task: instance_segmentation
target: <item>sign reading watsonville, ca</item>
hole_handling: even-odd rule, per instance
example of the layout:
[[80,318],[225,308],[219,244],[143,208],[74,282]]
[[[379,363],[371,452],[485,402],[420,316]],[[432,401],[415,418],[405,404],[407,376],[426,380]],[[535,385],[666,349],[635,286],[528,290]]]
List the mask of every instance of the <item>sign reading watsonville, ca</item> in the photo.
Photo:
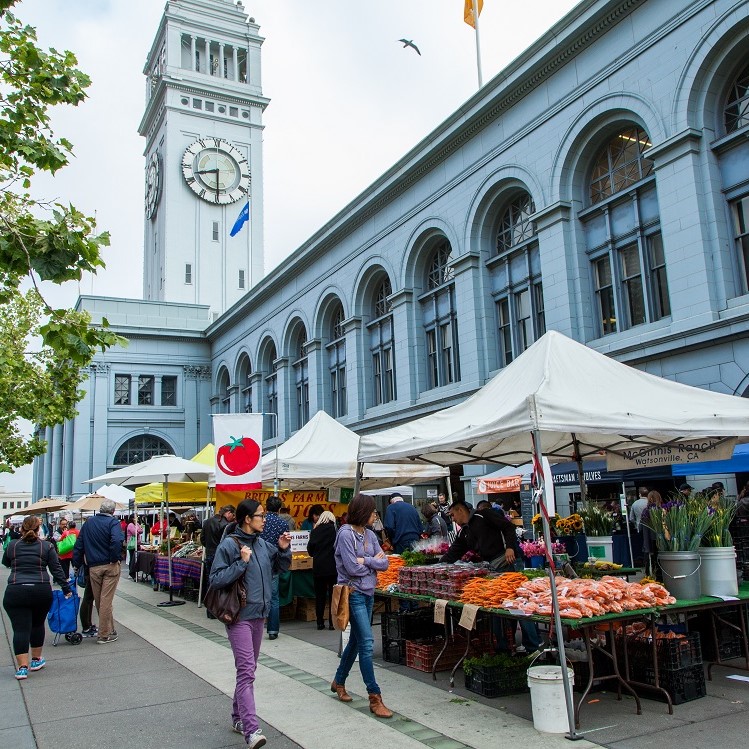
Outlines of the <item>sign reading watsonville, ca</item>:
[[737,438],[697,438],[693,440],[657,446],[646,446],[618,451],[607,450],[606,454],[607,470],[624,470],[696,463],[705,461],[726,460],[731,459]]

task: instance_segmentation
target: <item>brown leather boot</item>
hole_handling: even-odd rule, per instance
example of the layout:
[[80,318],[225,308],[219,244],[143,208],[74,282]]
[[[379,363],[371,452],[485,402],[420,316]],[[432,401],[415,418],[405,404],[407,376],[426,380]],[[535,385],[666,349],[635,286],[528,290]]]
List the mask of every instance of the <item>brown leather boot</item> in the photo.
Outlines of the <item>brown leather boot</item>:
[[391,718],[393,714],[383,703],[381,694],[369,694],[369,702],[370,710],[376,717],[383,718]]
[[330,691],[338,694],[338,699],[343,702],[351,702],[353,698],[348,694],[346,690],[344,685],[337,684],[335,680],[331,682]]

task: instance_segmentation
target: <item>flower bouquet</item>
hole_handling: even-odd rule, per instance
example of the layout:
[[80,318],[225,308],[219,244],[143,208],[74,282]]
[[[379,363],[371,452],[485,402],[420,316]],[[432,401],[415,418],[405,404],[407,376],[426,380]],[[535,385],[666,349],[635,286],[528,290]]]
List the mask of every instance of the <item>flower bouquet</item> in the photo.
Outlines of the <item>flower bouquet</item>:
[[576,534],[584,532],[584,523],[582,517],[576,513],[564,518],[561,518],[557,521],[556,526],[558,534],[562,536],[572,536]]
[[589,501],[584,503],[579,514],[585,529],[586,534],[590,537],[601,537],[610,536],[613,530],[614,524],[614,519],[611,513],[603,510],[594,502]]
[[[543,522],[541,513],[537,513],[532,519],[532,525],[535,532],[539,534],[543,534]],[[557,524],[561,517],[557,514],[552,515],[554,516],[549,516],[549,520],[550,530],[552,535],[559,535],[557,528]]]
[[702,497],[698,495],[688,498],[673,497],[659,506],[651,505],[643,511],[642,521],[654,534],[658,552],[694,551],[698,549],[703,538],[711,528],[715,509],[708,506]]
[[[733,547],[733,540],[730,531],[730,525],[736,513],[737,504],[723,496],[711,499],[709,503],[705,496],[702,501],[707,505],[712,521],[710,527],[702,536],[701,546],[713,548],[718,547]],[[699,498],[700,494],[694,497]]]
[[[520,543],[520,547],[524,556],[528,558],[535,556],[545,556],[546,553],[544,541],[540,540],[534,541],[525,541]],[[558,554],[562,553],[566,553],[566,549],[563,543],[557,542],[552,542],[552,553]]]

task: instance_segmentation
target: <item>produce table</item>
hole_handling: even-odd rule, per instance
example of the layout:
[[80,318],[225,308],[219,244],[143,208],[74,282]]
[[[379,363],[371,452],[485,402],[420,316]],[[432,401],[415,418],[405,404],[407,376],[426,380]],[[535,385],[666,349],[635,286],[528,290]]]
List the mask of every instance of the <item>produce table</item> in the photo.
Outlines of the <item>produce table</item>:
[[[584,642],[589,665],[589,675],[587,684],[575,707],[574,714],[576,727],[580,724],[580,712],[595,681],[615,681],[617,688],[617,697],[621,700],[621,689],[625,690],[634,697],[637,715],[642,713],[640,700],[634,688],[654,690],[664,697],[667,703],[669,714],[673,714],[673,705],[670,695],[661,685],[659,679],[657,641],[651,635],[650,644],[651,665],[655,675],[654,684],[646,684],[630,678],[627,637],[620,638],[624,645],[624,675],[620,672],[616,649],[615,631],[621,626],[642,620],[654,631],[659,619],[667,615],[680,615],[705,609],[711,613],[712,633],[717,652],[717,627],[719,623],[732,627],[741,635],[742,649],[747,671],[749,668],[749,652],[747,619],[749,615],[746,605],[749,601],[749,583],[743,583],[739,588],[738,600],[725,601],[714,597],[704,597],[694,600],[681,600],[669,605],[578,619],[562,619],[563,623],[579,631]],[[430,596],[375,590],[375,596],[385,599],[386,610],[390,612],[392,600],[408,600],[434,604],[436,599]],[[534,615],[528,616],[511,611],[481,607],[481,614],[519,620],[526,619],[547,623],[551,623],[551,617]],[[721,608],[741,606],[740,626],[721,619]],[[593,651],[600,653],[606,663],[611,663],[612,674],[595,674]],[[448,601],[448,611],[457,611],[465,605],[458,601]],[[446,635],[450,634],[453,616],[446,616]],[[713,665],[723,665],[718,653],[718,660],[711,663],[708,668],[709,676]],[[434,663],[433,673],[434,679],[436,668],[441,654]],[[462,661],[453,670],[452,677]]]
[[152,552],[138,551],[136,559],[136,574],[140,573],[153,579],[154,570],[157,554]]
[[[172,558],[172,589],[181,589],[185,587],[185,580],[193,581],[194,587],[198,587],[201,575],[203,562],[199,559],[191,558]],[[169,576],[168,557],[160,555],[156,555],[153,577],[156,583],[167,586],[169,585]]]
[[311,570],[296,570],[279,574],[279,606],[285,606],[292,602],[294,597],[308,598],[315,599],[314,584],[314,578]]

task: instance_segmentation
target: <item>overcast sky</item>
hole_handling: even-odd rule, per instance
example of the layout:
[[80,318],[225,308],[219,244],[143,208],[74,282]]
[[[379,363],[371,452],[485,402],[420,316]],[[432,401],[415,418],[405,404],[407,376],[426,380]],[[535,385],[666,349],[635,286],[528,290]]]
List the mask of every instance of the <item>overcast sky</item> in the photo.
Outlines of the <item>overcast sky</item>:
[[[245,11],[257,21],[263,38],[263,94],[272,100],[264,115],[264,178],[265,268],[267,273],[471,96],[477,88],[474,30],[462,21],[464,0],[245,0]],[[77,284],[45,292],[56,303],[74,304],[78,293],[140,298],[142,292],[143,195],[144,141],[136,132],[145,105],[145,82],[142,70],[164,7],[162,0],[24,0],[15,7],[16,16],[36,27],[42,45],[75,51],[81,68],[93,78],[88,100],[77,108],[61,108],[52,115],[56,134],[73,141],[75,158],[56,178],[35,180],[35,196],[69,202],[90,215],[96,215],[100,228],[112,232],[112,246],[104,251],[107,269]],[[575,6],[576,0],[486,0],[480,21],[484,81],[489,80]],[[30,489],[30,471],[22,470],[14,477],[0,475],[0,484],[9,489]],[[422,56],[398,43],[401,37],[414,40]]]

